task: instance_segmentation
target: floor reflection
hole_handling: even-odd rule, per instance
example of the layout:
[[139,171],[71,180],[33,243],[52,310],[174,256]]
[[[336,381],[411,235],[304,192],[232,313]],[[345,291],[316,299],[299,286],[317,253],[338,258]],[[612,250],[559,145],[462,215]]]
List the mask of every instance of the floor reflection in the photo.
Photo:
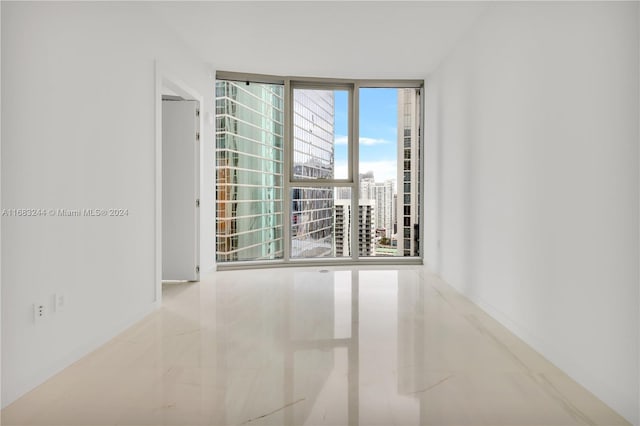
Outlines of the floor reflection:
[[123,425],[219,425],[492,425],[624,425],[629,423],[427,270],[418,267],[339,270],[323,273],[311,268],[272,269],[220,272],[205,276],[202,282],[165,285],[163,307],[4,409],[1,414],[2,425]]
[[[415,270],[335,271],[323,274],[313,269],[284,275],[283,280],[257,292],[253,284],[244,289],[219,287],[216,306],[218,335],[217,350],[218,378],[226,392],[220,394],[216,412],[216,424],[272,424],[291,425],[314,424],[375,424],[382,418],[391,418],[390,406],[401,407],[402,421],[408,424],[420,424],[423,407],[418,394],[425,385],[421,380],[424,360],[424,289]],[[240,405],[238,398],[246,400]]]

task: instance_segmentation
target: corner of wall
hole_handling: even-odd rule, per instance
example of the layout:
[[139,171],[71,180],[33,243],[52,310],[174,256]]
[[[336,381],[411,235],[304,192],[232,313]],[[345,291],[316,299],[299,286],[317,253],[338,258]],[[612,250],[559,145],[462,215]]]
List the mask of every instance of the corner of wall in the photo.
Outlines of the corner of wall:
[[[639,84],[636,57],[640,52],[640,9],[638,3],[521,3],[492,7],[428,78],[428,86],[436,80],[442,105],[437,105],[434,99],[427,129],[440,145],[442,160],[433,161],[435,170],[425,170],[437,178],[437,191],[427,192],[427,202],[436,200],[431,212],[437,234],[428,234],[426,238],[442,239],[441,268],[435,272],[455,288],[473,300],[575,380],[630,421],[640,423],[640,408],[637,400],[640,393],[639,355],[635,352],[640,341],[640,323],[635,325],[638,312],[639,236],[635,234],[640,221],[637,214],[640,178],[638,174],[638,94],[629,89]],[[587,95],[584,90],[588,70],[602,82],[597,92]],[[598,277],[615,277],[607,290]],[[605,254],[592,247],[609,247]],[[588,38],[591,48],[581,48]],[[616,104],[617,111],[602,106]],[[593,314],[593,306],[599,306],[598,316]],[[599,103],[587,98],[597,95]],[[571,334],[572,345],[565,340]]]
[[[2,219],[0,214],[0,407],[3,407],[2,400],[2,323]],[[2,144],[2,112],[1,101],[0,104],[0,211],[3,207],[2,198]],[[0,47],[2,44],[2,2],[0,2]],[[2,77],[2,60],[0,54],[0,99],[2,99],[2,83],[1,85]]]
[[[636,426],[640,426],[640,350],[638,356],[638,389],[637,393],[638,397],[637,408]],[[636,22],[638,33],[638,37],[637,41],[638,45],[638,67],[640,70],[640,3],[636,2],[637,14],[637,18]],[[640,73],[638,73],[638,94],[637,92],[638,100],[638,104],[640,104]],[[638,343],[640,346],[640,316],[639,314],[638,323]],[[638,112],[638,135],[640,135],[640,106]],[[639,202],[640,204],[640,171],[638,174]],[[638,218],[639,226],[638,242],[640,246],[640,214]],[[638,305],[640,308],[640,282],[638,282],[639,291],[638,292]],[[640,255],[638,259],[639,277],[640,275]],[[640,148],[638,162],[640,169]],[[640,147],[640,138],[638,141]]]

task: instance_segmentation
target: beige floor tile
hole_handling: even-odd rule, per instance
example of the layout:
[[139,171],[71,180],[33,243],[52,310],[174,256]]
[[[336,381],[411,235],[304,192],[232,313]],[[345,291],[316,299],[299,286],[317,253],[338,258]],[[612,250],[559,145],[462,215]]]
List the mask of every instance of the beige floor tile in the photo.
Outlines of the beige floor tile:
[[437,277],[418,267],[377,268],[373,270],[338,268],[322,275],[314,267],[223,272],[207,275],[201,283],[165,284],[163,307],[1,411],[2,425],[121,425],[458,425],[518,426],[626,425],[621,417]]

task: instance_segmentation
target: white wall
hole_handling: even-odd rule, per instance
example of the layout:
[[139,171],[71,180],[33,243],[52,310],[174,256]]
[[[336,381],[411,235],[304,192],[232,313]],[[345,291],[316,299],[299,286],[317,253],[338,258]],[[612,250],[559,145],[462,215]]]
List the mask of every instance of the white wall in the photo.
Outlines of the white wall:
[[[220,2],[158,2],[155,7],[170,26],[206,60],[220,70],[289,76],[305,76],[357,78],[422,79],[455,43],[463,32],[487,6],[482,2],[441,2],[351,1],[329,2],[228,1]],[[237,27],[242,22],[242,31]]]
[[[638,13],[636,4],[500,4],[487,13],[427,82],[427,141],[427,151],[426,256],[430,265],[615,409],[633,420],[638,397],[638,208],[639,204],[638,147]],[[213,112],[213,88],[209,70],[143,4],[63,3],[2,3],[2,141],[1,178],[2,208],[66,208],[125,207],[131,212],[127,218],[2,218],[2,405],[8,403],[154,308],[154,60],[204,96],[203,117]],[[337,57],[351,60],[328,62],[306,43],[317,43],[312,31],[299,40],[271,32],[273,19],[257,19],[252,33],[241,35],[244,55],[224,54],[208,60],[224,70],[284,74],[402,78],[426,76],[433,58],[442,54],[427,35],[458,25],[446,38],[453,42],[459,29],[476,18],[480,6],[452,19],[441,19],[428,8],[418,7],[410,22],[441,22],[440,26],[411,24],[404,49],[416,40],[429,48],[429,60],[398,70],[379,58],[400,32],[381,33],[370,21],[406,23],[406,14],[395,6],[392,16],[383,4],[367,11],[349,4],[345,20],[356,15],[361,55],[353,55],[348,43],[340,46]],[[212,20],[206,14],[184,14],[167,4],[161,19],[176,18],[181,36],[192,43],[203,39],[203,49],[225,40],[234,21]],[[205,166],[201,200],[201,270],[214,267],[214,170]],[[317,62],[285,56],[276,61],[251,61],[252,54],[267,55],[262,45],[272,46],[285,39]],[[52,293],[64,293],[66,308],[35,327],[31,319],[31,303],[41,300],[49,304]],[[205,119],[203,165],[214,164],[213,129]],[[317,26],[336,16],[332,5],[313,22]],[[277,16],[292,5],[264,6],[264,12]],[[338,40],[350,36],[342,25]],[[253,34],[267,35],[257,46]],[[223,4],[223,10],[247,7]],[[307,17],[306,5],[295,12]]]
[[[1,390],[2,376],[2,341],[1,334],[2,326],[1,328],[2,320],[2,294],[1,290],[2,286],[2,261],[1,263],[2,255],[2,236],[1,225],[0,228],[0,388]],[[2,209],[2,172],[1,174],[2,166],[1,168],[2,161],[1,148],[0,151],[0,209]],[[0,4],[0,47],[2,44],[2,8]],[[1,106],[2,102],[0,102],[0,141],[1,139],[2,131],[1,120]],[[0,408],[3,407],[3,402],[2,393],[0,390]],[[0,82],[2,78],[1,76],[2,65],[1,54],[0,56]],[[1,91],[1,83],[0,86],[0,99],[2,99]]]
[[499,4],[487,12],[427,81],[427,198],[426,261],[447,280],[630,421],[638,423],[638,339],[639,179],[638,172],[639,60],[637,3],[543,3]]
[[[7,404],[152,310],[155,286],[154,216],[155,202],[155,60],[204,95],[203,116],[213,111],[213,86],[207,68],[141,4],[2,2],[2,182],[2,208],[127,208],[128,217],[2,217],[2,404]],[[50,309],[54,292],[66,295],[65,311],[53,313],[42,323],[33,325],[31,304],[42,300]],[[204,161],[213,164],[213,128],[205,123],[203,138],[206,149]],[[211,261],[202,263],[203,271],[213,266],[213,237],[201,253]],[[203,200],[213,200],[213,170],[208,170],[211,185],[203,188]],[[213,217],[213,202],[202,206]]]

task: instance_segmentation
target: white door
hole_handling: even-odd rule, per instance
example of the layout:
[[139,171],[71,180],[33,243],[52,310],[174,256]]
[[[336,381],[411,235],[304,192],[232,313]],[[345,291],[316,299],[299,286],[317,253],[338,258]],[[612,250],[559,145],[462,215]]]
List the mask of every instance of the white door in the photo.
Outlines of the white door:
[[163,100],[162,105],[162,271],[162,280],[178,280],[199,281],[199,110],[199,102],[187,100]]

